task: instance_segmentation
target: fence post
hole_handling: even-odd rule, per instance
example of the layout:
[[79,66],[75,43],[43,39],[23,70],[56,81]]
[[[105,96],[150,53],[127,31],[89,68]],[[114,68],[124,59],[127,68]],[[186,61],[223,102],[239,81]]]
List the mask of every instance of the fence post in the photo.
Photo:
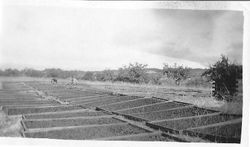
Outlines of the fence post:
[[211,81],[210,83],[212,84],[211,91],[210,90],[211,97],[215,96],[216,87],[215,82],[216,81]]

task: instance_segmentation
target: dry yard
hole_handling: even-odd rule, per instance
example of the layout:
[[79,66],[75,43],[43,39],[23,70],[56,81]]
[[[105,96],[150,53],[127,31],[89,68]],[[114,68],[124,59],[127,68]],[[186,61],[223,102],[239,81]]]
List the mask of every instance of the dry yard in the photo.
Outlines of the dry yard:
[[82,140],[86,139],[103,140],[120,140],[143,141],[167,141],[190,142],[226,142],[239,143],[241,136],[241,110],[228,111],[223,103],[214,101],[209,96],[209,89],[170,87],[151,86],[141,85],[141,86],[121,84],[86,82],[81,82],[77,85],[73,86],[64,84],[65,82],[53,85],[46,80],[40,81],[32,81],[31,79],[22,81],[3,81],[1,85],[0,94],[1,117],[0,128],[0,136],[19,136],[33,138],[43,138],[66,139]]

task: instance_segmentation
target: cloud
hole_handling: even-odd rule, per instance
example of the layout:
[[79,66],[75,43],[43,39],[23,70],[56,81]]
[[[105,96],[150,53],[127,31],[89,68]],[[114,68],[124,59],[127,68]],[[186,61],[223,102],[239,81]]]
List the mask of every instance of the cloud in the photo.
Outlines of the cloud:
[[153,53],[164,55],[168,57],[173,57],[177,59],[184,59],[195,62],[200,63],[206,66],[215,62],[219,57],[222,54],[229,56],[230,59],[241,63],[242,58],[243,30],[243,16],[242,12],[226,11],[184,11],[178,10],[169,12],[169,10],[159,10],[161,11],[155,10],[156,15],[158,19],[158,22],[162,22],[162,24],[166,24],[166,31],[169,23],[173,25],[168,32],[163,30],[162,34],[167,34],[161,38],[161,45],[158,49],[150,51]]
[[237,63],[242,64],[242,59],[243,53],[242,48],[243,50],[243,44],[241,43],[232,43],[228,48],[227,52],[224,54],[228,56],[230,60]]
[[2,63],[7,64],[29,65],[37,68],[46,67],[57,67],[69,69],[98,70],[109,68],[116,68],[128,63],[138,61],[149,65],[153,67],[162,67],[162,63],[172,63],[176,62],[194,67],[205,67],[211,62],[215,61],[219,55],[223,53],[235,57],[236,60],[240,60],[241,56],[243,26],[243,13],[226,11],[203,11],[181,10],[143,9],[136,10],[124,9],[105,9],[85,8],[46,6],[23,6],[7,6],[4,10],[4,41],[2,53]]

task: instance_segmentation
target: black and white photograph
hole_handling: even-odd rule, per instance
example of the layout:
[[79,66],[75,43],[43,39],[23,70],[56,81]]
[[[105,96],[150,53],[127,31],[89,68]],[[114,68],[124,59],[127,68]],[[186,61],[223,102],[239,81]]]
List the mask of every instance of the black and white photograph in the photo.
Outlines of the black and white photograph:
[[[188,4],[186,9],[181,3],[152,3],[124,3],[118,6],[119,3],[101,2],[68,1],[64,2],[54,1],[7,0],[2,3],[1,29],[0,70],[0,138],[21,139],[33,140],[40,139],[52,141],[80,141],[83,145],[85,141],[104,142],[108,141],[115,142],[153,142],[186,144],[185,143],[229,144],[240,145],[243,141],[243,132],[248,135],[248,130],[244,130],[243,123],[248,127],[248,117],[244,115],[249,106],[242,105],[247,102],[245,95],[243,101],[243,90],[245,86],[243,70],[243,60],[244,36],[246,23],[244,11],[239,9],[231,9],[227,2],[221,3],[212,2],[207,4],[187,2],[182,4]],[[213,9],[217,4],[222,4],[221,8]],[[174,4],[173,9],[166,4]]]

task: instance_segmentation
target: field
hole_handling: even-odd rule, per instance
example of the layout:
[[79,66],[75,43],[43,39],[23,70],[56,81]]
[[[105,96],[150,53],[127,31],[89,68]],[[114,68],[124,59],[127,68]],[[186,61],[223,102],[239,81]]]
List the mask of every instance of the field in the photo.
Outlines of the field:
[[84,81],[83,83],[91,85],[91,87],[96,88],[107,91],[110,91],[114,93],[119,93],[127,95],[139,96],[146,97],[154,97],[177,101],[191,104],[196,105],[196,106],[219,111],[226,113],[235,114],[242,114],[242,97],[237,97],[234,102],[233,100],[232,102],[218,101],[213,98],[211,94],[211,90],[212,84],[211,86],[206,88],[202,87],[197,87],[175,86],[163,86],[146,84],[142,84],[138,85],[139,84],[123,83],[119,82],[115,83],[107,82],[94,82]]
[[210,134],[220,136],[235,138],[239,138],[239,137],[241,133],[241,123],[237,123],[233,124],[229,124],[220,126],[213,126],[206,128],[202,128],[192,129],[192,131],[206,134]]
[[28,119],[40,119],[57,118],[67,118],[85,116],[97,116],[108,115],[107,113],[103,112],[88,110],[78,110],[74,111],[75,110],[71,111],[64,112],[58,113],[60,112],[53,113],[53,112],[38,114],[31,114],[25,115],[25,118]]
[[157,111],[142,113],[130,114],[133,116],[134,116],[145,119],[146,120],[151,120],[149,121],[158,120],[169,119],[174,118],[185,117],[199,115],[204,115],[209,113],[213,113],[213,111],[205,110],[195,107],[187,107],[178,109],[170,110],[165,110]]
[[161,126],[163,126],[167,128],[172,128],[178,130],[183,130],[188,128],[192,128],[202,126],[216,123],[223,122],[231,120],[238,118],[237,116],[234,116],[222,114],[218,114],[214,113],[216,114],[212,114],[190,117],[186,117],[178,119],[172,119],[157,121],[152,121],[151,123]]
[[73,128],[53,130],[40,132],[25,132],[25,136],[29,137],[40,138],[48,138],[67,139],[95,139],[103,137],[118,136],[122,135],[135,134],[143,133],[147,132],[146,130],[126,124],[127,123],[122,123],[118,124],[106,125],[82,127],[76,128],[78,127]]
[[176,102],[167,101],[167,102],[158,103],[150,105],[133,108],[120,110],[119,110],[116,112],[125,114],[142,113],[151,112],[155,111],[166,110],[173,109],[184,106],[188,106],[189,104],[180,103]]
[[145,105],[157,103],[162,102],[164,101],[156,99],[150,98],[145,98],[143,99],[134,100],[123,102],[121,102],[113,104],[109,104],[104,106],[100,106],[100,108],[105,109],[111,111],[126,109],[131,108],[137,107]]
[[99,99],[90,100],[86,101],[80,101],[74,102],[72,103],[81,104],[83,106],[87,107],[96,106],[111,104],[116,103],[122,102],[125,101],[133,100],[137,99],[133,97],[122,96],[120,97],[115,97],[111,98],[111,97],[104,98],[100,97]]
[[[44,79],[28,79],[22,80],[11,81],[6,80],[1,83],[0,96],[0,102],[2,117],[0,133],[5,136],[19,136],[31,138],[45,138],[64,139],[83,140],[87,139],[108,140],[152,141],[211,142],[228,142],[239,143],[241,136],[241,115],[237,113],[227,113],[219,107],[212,109],[209,105],[218,103],[218,107],[221,102],[215,102],[209,95],[209,89],[180,87],[161,87],[146,85],[127,85],[123,83],[101,83],[81,81],[78,85],[65,85],[66,81],[61,81],[57,84],[53,85]],[[186,100],[192,95],[191,101]],[[208,106],[204,107],[200,105],[203,103]],[[152,92],[156,87],[158,91]]]
[[45,120],[46,119],[40,120],[26,120],[23,122],[26,127],[31,129],[36,128],[42,128],[57,127],[74,126],[94,125],[103,124],[110,124],[122,122],[109,116],[101,116],[103,117],[98,117],[86,118],[82,117],[74,118],[53,119],[49,119]]

